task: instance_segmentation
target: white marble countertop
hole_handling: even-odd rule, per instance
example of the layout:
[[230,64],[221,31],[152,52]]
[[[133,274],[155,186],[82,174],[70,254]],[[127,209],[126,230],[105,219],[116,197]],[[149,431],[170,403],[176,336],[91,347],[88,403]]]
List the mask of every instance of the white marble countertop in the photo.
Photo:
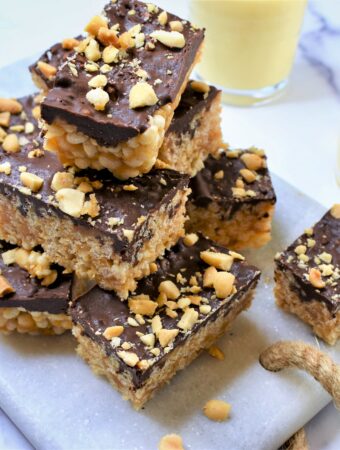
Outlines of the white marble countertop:
[[[305,21],[297,59],[288,90],[280,100],[268,106],[251,109],[225,107],[223,111],[223,126],[226,140],[236,147],[255,145],[266,149],[271,169],[289,182],[327,207],[340,199],[340,182],[336,182],[336,158],[340,178],[340,147],[340,0],[312,0]],[[39,52],[62,38],[77,34],[79,28],[76,24],[85,24],[88,18],[98,11],[98,0],[59,0],[57,4],[49,0],[0,0],[0,67]],[[306,426],[311,450],[334,450],[340,448],[340,413],[330,404]],[[32,448],[16,427],[0,410],[0,450],[24,450]],[[183,15],[187,15],[187,2],[178,0],[162,0],[157,3]]]

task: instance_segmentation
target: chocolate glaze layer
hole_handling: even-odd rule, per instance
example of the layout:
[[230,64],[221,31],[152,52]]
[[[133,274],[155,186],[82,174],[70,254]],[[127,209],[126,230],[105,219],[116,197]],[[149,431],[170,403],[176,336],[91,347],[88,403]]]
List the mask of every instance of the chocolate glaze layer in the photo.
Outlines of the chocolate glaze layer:
[[13,308],[24,307],[27,311],[46,312],[53,314],[67,314],[68,304],[71,298],[71,276],[59,275],[55,283],[49,287],[45,287],[41,285],[39,280],[30,277],[29,273],[15,264],[9,266],[5,266],[1,254],[8,249],[5,243],[5,249],[2,245],[0,256],[0,266],[1,274],[5,277],[15,290],[14,293],[6,295],[0,299],[0,308],[6,307]]
[[[240,170],[246,168],[240,157],[234,158],[229,158],[225,153],[221,153],[220,157],[216,158],[210,155],[205,162],[205,166],[195,177],[190,180],[190,186],[192,190],[192,194],[190,200],[195,206],[205,208],[211,203],[217,203],[223,209],[224,219],[229,219],[238,211],[240,207],[246,204],[255,204],[264,201],[276,202],[276,196],[272,184],[269,172],[267,168],[260,169],[256,172],[260,176],[257,180],[250,184],[245,183],[247,189],[254,191],[256,195],[252,197],[243,197],[239,198],[233,196],[232,188],[235,187],[236,181],[240,176]],[[221,170],[224,172],[223,179],[217,179],[213,176]],[[247,150],[243,150],[239,154],[247,153]]]
[[[160,348],[160,355],[156,358],[148,351],[135,332],[140,332],[147,334],[152,332],[150,324],[141,325],[137,327],[133,327],[127,324],[127,320],[130,315],[127,302],[123,302],[113,293],[104,291],[96,287],[73,304],[70,309],[70,313],[74,322],[81,325],[85,334],[102,347],[108,356],[116,357],[120,362],[121,370],[129,371],[132,375],[135,388],[139,388],[148,378],[152,370],[164,364],[167,357],[170,353],[165,354],[164,350],[157,342],[156,347]],[[182,240],[170,250],[166,252],[165,256],[157,261],[158,271],[139,282],[136,294],[148,294],[154,301],[159,294],[158,287],[161,281],[169,279],[176,283],[176,276],[179,272],[188,280],[198,272],[202,273],[209,266],[200,259],[200,251],[213,248],[220,252],[229,253],[227,250],[200,236],[199,241],[192,247],[185,246]],[[235,302],[242,301],[243,295],[255,286],[260,276],[260,272],[254,267],[249,265],[243,261],[235,261],[232,266],[231,271],[236,277],[235,285],[238,291],[226,300],[215,299],[213,288],[203,288],[202,281],[198,281],[202,290],[199,295],[209,300],[211,311],[208,315],[199,314],[199,320],[194,326],[190,333],[179,333],[174,342],[174,348],[184,344],[188,338],[202,328],[222,315],[227,315]],[[121,348],[113,348],[110,343],[100,334],[108,327],[114,325],[124,325],[124,331],[121,336],[122,342],[126,341],[133,344],[131,351],[135,352],[141,360],[146,360],[150,362],[150,367],[143,371],[137,368],[128,367],[116,354]],[[177,310],[179,318],[173,319],[166,315],[163,308],[157,312],[161,317],[163,328],[170,329],[177,328],[177,324],[182,315],[181,310]],[[197,306],[190,305],[198,311]],[[178,288],[182,286],[177,282]]]
[[[68,50],[63,48],[61,43],[57,43],[44,52],[41,56],[38,61],[33,64],[29,66],[29,69],[32,74],[34,73],[40,78],[41,78],[49,89],[53,88],[55,79],[55,77],[49,78],[44,75],[41,71],[38,66],[38,62],[41,61],[46,63],[58,69],[67,59],[73,52],[72,50]],[[76,39],[80,40],[82,37],[77,35]]]
[[[0,143],[0,163],[9,162],[12,170],[10,176],[0,172],[0,192],[5,195],[18,197],[21,205],[20,209],[23,215],[31,208],[40,216],[56,215],[61,218],[69,218],[77,225],[100,240],[104,236],[111,239],[114,250],[120,253],[123,259],[133,262],[140,245],[149,239],[148,230],[150,216],[162,207],[170,204],[177,192],[184,190],[188,185],[189,178],[174,171],[168,170],[156,170],[146,175],[134,179],[133,183],[118,181],[107,171],[84,170],[76,174],[80,177],[85,176],[92,180],[100,180],[104,186],[94,192],[100,208],[100,215],[93,221],[87,216],[76,218],[70,216],[61,211],[55,202],[54,197],[55,192],[50,188],[53,177],[56,172],[65,170],[54,153],[45,151],[44,156],[37,158],[27,158],[28,152],[34,148],[42,147],[37,124],[31,113],[33,102],[33,96],[18,99],[23,105],[29,121],[35,124],[35,132],[29,135],[18,134],[27,138],[29,142],[22,147],[20,152],[9,154],[4,152]],[[21,186],[19,166],[25,166],[27,171],[39,176],[44,180],[43,186],[37,194],[28,195],[20,191]],[[123,223],[112,228],[106,223],[110,217],[122,219]],[[25,120],[17,116],[11,115],[11,125],[24,124]],[[134,237],[130,243],[124,235],[125,229],[134,231]],[[138,190],[132,191],[123,190],[123,187],[130,184],[136,186]],[[137,222],[142,216],[146,216],[146,220],[142,223]],[[174,209],[170,214],[176,214]]]
[[[105,111],[96,111],[92,105],[86,100],[86,94],[89,90],[87,73],[84,68],[86,60],[83,54],[74,54],[74,63],[78,72],[78,77],[72,75],[67,64],[61,67],[57,74],[54,87],[48,94],[42,106],[42,116],[49,124],[58,118],[76,126],[79,131],[93,138],[100,144],[106,146],[115,146],[145,131],[149,123],[149,119],[160,106],[173,102],[177,96],[193,63],[204,36],[203,30],[194,30],[189,23],[185,22],[183,32],[186,42],[184,49],[171,49],[157,42],[153,51],[148,50],[144,47],[129,49],[127,60],[125,64],[113,64],[110,72],[106,74],[108,83],[105,89],[110,94],[110,100],[106,107]],[[146,43],[151,40],[150,35],[153,31],[163,29],[170,31],[170,25],[160,26],[158,19],[158,15],[162,10],[157,13],[149,13],[146,4],[135,0],[119,0],[115,3],[109,3],[104,10],[110,27],[118,23],[121,34],[136,25],[141,23]],[[132,87],[141,79],[135,74],[136,70],[130,63],[136,58],[141,61],[140,67],[149,74],[148,82],[153,86],[159,101],[156,105],[133,110],[129,108],[129,93]],[[180,19],[175,15],[168,13],[168,22]],[[128,10],[135,10],[135,15],[128,15]],[[154,84],[159,78],[163,83]],[[100,72],[93,72],[93,77]],[[100,67],[104,62],[99,61]]]
[[189,82],[181,98],[181,101],[175,112],[174,116],[168,131],[179,135],[189,132],[192,138],[197,127],[199,127],[199,123],[196,123],[194,129],[192,122],[196,115],[200,113],[204,110],[209,111],[213,101],[221,91],[217,90],[215,87],[211,86],[207,95],[201,92],[194,91],[191,86],[191,82]]
[[[340,283],[338,278],[332,285],[327,283],[324,289],[317,289],[307,280],[306,276],[311,268],[318,268],[314,258],[325,252],[332,255],[332,263],[335,270],[338,270],[340,276],[340,220],[333,217],[329,211],[315,225],[313,229],[314,233],[311,237],[305,233],[290,245],[276,260],[277,270],[289,273],[294,277],[294,283],[291,287],[299,296],[302,301],[308,302],[314,300],[324,303],[330,312],[335,316],[340,310]],[[301,266],[294,250],[298,245],[307,245],[307,250],[306,255],[310,258],[305,267]],[[316,244],[312,247],[308,247],[307,239],[314,239]],[[325,282],[331,277],[323,277]]]

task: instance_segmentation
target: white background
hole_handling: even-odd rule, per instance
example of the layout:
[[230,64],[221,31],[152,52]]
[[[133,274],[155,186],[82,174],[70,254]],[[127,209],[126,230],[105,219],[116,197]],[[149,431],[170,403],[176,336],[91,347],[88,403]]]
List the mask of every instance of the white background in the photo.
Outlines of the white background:
[[[231,145],[239,147],[253,145],[263,147],[267,152],[271,169],[288,181],[327,207],[336,201],[340,203],[340,190],[336,180],[336,160],[340,137],[340,99],[326,81],[322,69],[310,65],[299,53],[288,91],[282,99],[268,106],[252,109],[225,107],[223,113],[223,126],[225,138]],[[0,68],[20,59],[38,53],[63,38],[77,35],[81,26],[103,6],[103,0],[0,0]],[[331,405],[315,418],[307,428],[309,441],[311,449],[335,450],[340,448],[339,414]],[[0,411],[0,449],[25,449],[31,447]],[[340,35],[340,0],[319,0],[313,2],[327,17]],[[334,73],[340,74],[340,36],[335,45],[331,44],[323,55],[329,65],[335,64]],[[174,12],[180,12],[184,17],[187,13],[187,1],[163,0],[156,3]],[[304,27],[304,33],[312,30],[315,24],[312,18],[307,16]]]

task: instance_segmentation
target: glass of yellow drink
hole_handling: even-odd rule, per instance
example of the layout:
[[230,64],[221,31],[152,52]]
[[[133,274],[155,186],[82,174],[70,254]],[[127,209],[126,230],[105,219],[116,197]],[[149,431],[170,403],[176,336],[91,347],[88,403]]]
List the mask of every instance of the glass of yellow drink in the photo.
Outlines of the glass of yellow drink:
[[198,73],[201,78],[218,86],[223,90],[225,101],[232,104],[247,105],[266,102],[277,96],[286,87],[293,63],[307,0],[190,0],[191,18],[194,24],[206,27],[206,38],[204,51],[201,63],[198,67]]

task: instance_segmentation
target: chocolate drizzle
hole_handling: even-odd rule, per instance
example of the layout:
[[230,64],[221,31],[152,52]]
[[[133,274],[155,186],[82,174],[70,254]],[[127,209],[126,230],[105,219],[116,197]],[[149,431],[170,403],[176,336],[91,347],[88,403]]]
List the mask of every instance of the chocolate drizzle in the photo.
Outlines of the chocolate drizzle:
[[[75,54],[72,60],[78,72],[78,77],[73,77],[67,64],[61,67],[57,74],[54,87],[48,94],[42,106],[42,116],[49,124],[58,118],[76,126],[79,131],[95,139],[100,145],[109,146],[115,146],[119,143],[127,140],[145,131],[149,123],[149,119],[159,107],[175,100],[191,68],[204,36],[203,30],[194,30],[189,22],[184,22],[183,27],[183,34],[187,43],[183,49],[171,49],[158,42],[155,45],[155,49],[151,51],[144,47],[129,49],[127,59],[123,64],[114,64],[111,71],[107,73],[108,83],[106,89],[109,93],[110,99],[105,111],[97,111],[88,102],[85,97],[89,89],[88,84],[89,79],[84,68],[86,60],[82,54]],[[161,26],[158,20],[158,14],[148,12],[147,5],[141,2],[132,0],[119,0],[115,3],[109,3],[104,10],[110,27],[119,23],[120,34],[138,24],[142,24],[142,31],[145,35],[146,43],[150,40],[150,35],[153,31],[163,29],[170,31],[169,25]],[[131,87],[139,81],[135,68],[131,62],[137,58],[140,62],[140,67],[148,73],[148,82],[153,86],[159,101],[156,105],[133,110],[129,108],[129,94]],[[168,22],[180,19],[175,15],[168,13]],[[132,15],[128,14],[129,9],[136,12]],[[155,84],[155,80],[161,80],[161,83]]]
[[[127,320],[130,315],[127,302],[122,302],[114,293],[108,292],[96,287],[73,304],[69,310],[74,322],[81,325],[86,335],[105,349],[106,355],[114,355],[119,359],[116,352],[122,348],[114,348],[101,334],[107,327],[115,325],[124,325],[124,331],[121,337],[123,341],[132,343],[131,351],[135,352],[141,360],[150,360],[150,367],[143,371],[137,368],[131,368],[121,361],[121,368],[130,372],[136,388],[140,387],[147,379],[153,369],[163,364],[168,356],[157,342],[156,347],[160,348],[160,356],[155,358],[147,349],[135,332],[140,332],[146,334],[152,332],[150,324],[141,325],[134,327],[127,324]],[[200,259],[200,251],[213,248],[220,252],[229,253],[226,249],[216,245],[211,241],[200,237],[199,241],[193,246],[189,247],[185,246],[182,240],[170,250],[166,252],[165,256],[157,261],[158,271],[148,277],[141,280],[135,294],[148,294],[154,301],[159,294],[158,287],[161,281],[168,280],[176,281],[176,276],[179,272],[188,280],[198,272],[202,273],[209,266]],[[202,290],[199,295],[209,300],[211,311],[208,315],[199,314],[199,319],[189,334],[184,332],[179,334],[174,341],[174,348],[182,344],[193,334],[197,332],[208,323],[215,320],[222,315],[227,315],[234,303],[242,300],[243,295],[251,288],[255,286],[260,276],[260,272],[254,267],[249,265],[242,261],[235,261],[230,271],[235,275],[237,292],[224,301],[215,298],[213,289],[202,288],[202,281],[198,281]],[[178,321],[183,313],[178,309],[178,319],[170,318],[162,308],[158,313],[161,317],[163,328],[170,329],[176,328]],[[194,307],[198,312],[198,306],[190,305]],[[178,287],[182,286],[178,282]]]

